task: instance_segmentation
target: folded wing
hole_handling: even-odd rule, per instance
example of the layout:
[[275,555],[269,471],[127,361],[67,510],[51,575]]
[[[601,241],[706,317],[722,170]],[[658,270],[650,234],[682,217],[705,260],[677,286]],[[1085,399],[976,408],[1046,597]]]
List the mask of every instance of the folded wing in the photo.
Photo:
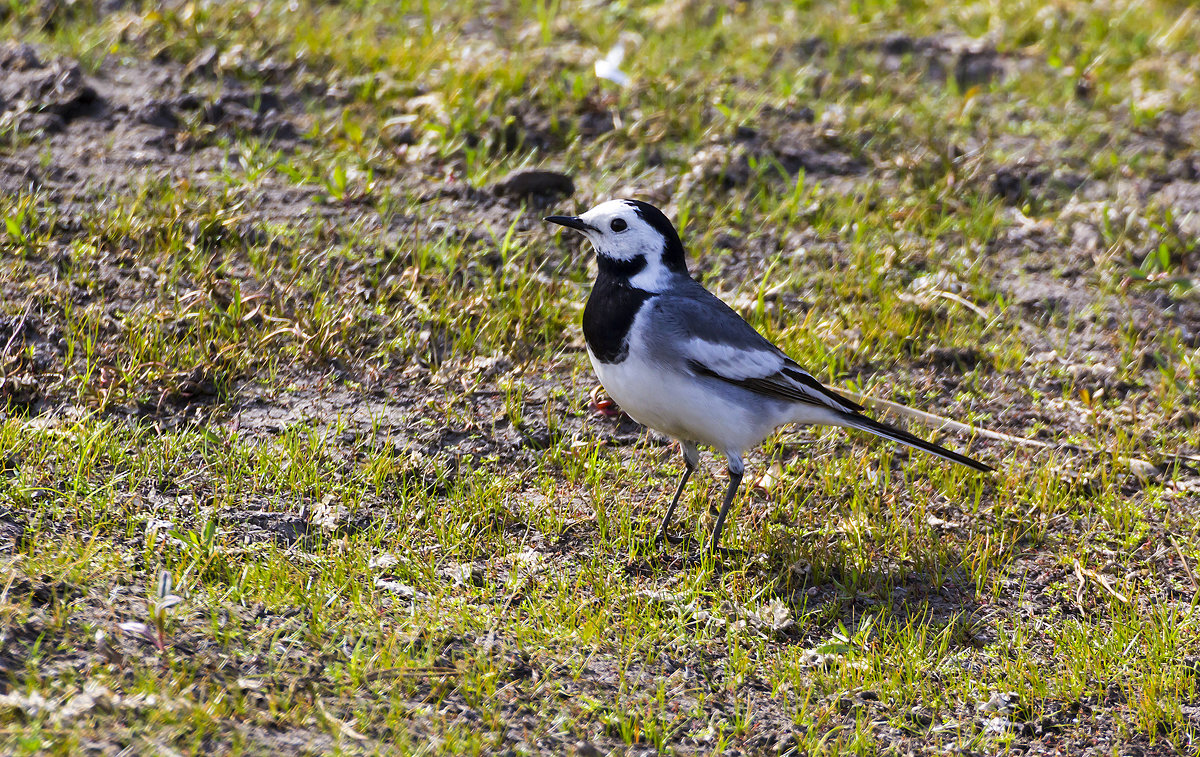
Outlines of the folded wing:
[[713,377],[764,396],[786,401],[809,403],[848,413],[861,412],[863,407],[823,386],[819,381],[761,335],[740,316],[718,298],[697,284],[673,296],[659,298],[658,313],[667,331],[674,332],[672,345],[679,349],[688,366],[698,374]]
[[716,378],[764,396],[781,400],[826,406],[842,412],[855,413],[862,411],[863,407],[821,385],[814,377],[781,352],[754,350],[738,351],[728,345],[695,339],[685,347],[689,367],[698,374]]

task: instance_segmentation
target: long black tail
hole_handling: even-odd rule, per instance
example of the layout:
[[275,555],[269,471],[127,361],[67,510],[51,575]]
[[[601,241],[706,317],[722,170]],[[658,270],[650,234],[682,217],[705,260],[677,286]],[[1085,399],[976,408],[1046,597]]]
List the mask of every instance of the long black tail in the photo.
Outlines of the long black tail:
[[980,462],[932,443],[899,429],[859,414],[843,413],[839,415],[846,427],[859,429],[913,448],[927,452],[944,459],[984,472],[993,471],[992,467]]

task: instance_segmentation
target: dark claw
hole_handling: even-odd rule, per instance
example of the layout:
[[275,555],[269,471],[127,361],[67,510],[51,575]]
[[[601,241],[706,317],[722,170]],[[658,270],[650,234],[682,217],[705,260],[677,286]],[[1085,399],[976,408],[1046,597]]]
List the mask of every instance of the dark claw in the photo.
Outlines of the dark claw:
[[688,537],[674,535],[663,529],[658,534],[656,538],[656,542],[660,542],[665,541],[673,545],[677,545],[685,543],[689,541]]
[[[720,568],[722,562],[728,562],[733,563],[741,561],[752,553],[743,550],[732,548],[718,547],[714,550],[710,545],[706,544],[701,548],[685,550],[684,557],[690,565],[703,565],[707,563],[710,567]],[[687,540],[690,544],[696,544],[691,540]]]
[[740,559],[750,554],[744,550],[733,548],[718,547],[712,548],[710,545],[709,553],[714,556],[718,556],[725,559]]

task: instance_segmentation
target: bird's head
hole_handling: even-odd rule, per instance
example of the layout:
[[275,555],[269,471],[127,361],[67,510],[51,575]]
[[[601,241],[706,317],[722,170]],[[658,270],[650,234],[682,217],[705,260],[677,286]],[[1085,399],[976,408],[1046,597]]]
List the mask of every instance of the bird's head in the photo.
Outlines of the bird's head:
[[674,275],[688,276],[684,250],[677,232],[663,213],[653,206],[637,200],[611,200],[598,205],[579,216],[550,216],[543,220],[577,230],[591,241],[596,250],[598,266],[601,272],[628,279],[633,286],[648,291],[660,291],[668,286]]

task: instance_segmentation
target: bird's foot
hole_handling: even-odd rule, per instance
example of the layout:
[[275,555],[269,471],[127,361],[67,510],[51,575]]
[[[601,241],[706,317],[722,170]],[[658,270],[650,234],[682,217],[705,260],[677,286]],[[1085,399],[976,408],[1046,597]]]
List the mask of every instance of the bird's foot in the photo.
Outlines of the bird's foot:
[[678,545],[687,543],[690,541],[689,537],[671,534],[670,532],[665,529],[661,529],[658,533],[654,541],[657,543],[666,542],[674,545]]
[[595,386],[589,395],[589,409],[596,415],[610,418],[619,416],[621,412],[619,408],[616,404],[604,391],[603,386]]
[[714,557],[718,557],[729,560],[739,559],[743,558],[749,554],[747,551],[735,548],[727,548],[710,544],[708,548],[707,552]]
[[693,537],[685,535],[676,535],[664,530],[661,530],[652,537],[639,541],[639,546],[647,553],[653,553],[657,552],[666,544],[677,546],[683,545],[685,552],[690,551],[690,547],[696,543]]
[[706,566],[719,569],[725,563],[741,563],[750,553],[739,549],[719,547],[713,548],[706,544],[699,548],[692,548],[684,551],[683,557],[687,564],[697,566]]

